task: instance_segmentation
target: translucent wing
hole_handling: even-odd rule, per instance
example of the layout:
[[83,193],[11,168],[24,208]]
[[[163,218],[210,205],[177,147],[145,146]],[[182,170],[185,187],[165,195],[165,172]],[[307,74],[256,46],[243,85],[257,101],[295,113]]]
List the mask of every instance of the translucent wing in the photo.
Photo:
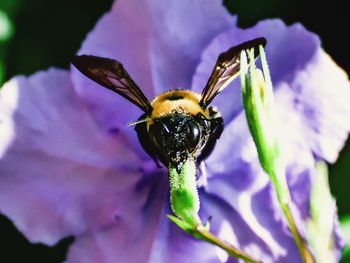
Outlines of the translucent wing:
[[146,113],[150,113],[152,111],[152,107],[150,103],[146,97],[141,90],[131,78],[121,63],[117,61],[112,59],[104,58],[94,56],[84,55],[79,56],[75,56],[72,63],[76,68],[89,78],[101,85],[117,93],[125,98],[137,106]]
[[267,44],[265,38],[258,38],[248,41],[236,46],[232,47],[219,55],[213,70],[207,83],[205,87],[202,92],[202,96],[200,104],[205,109],[211,102],[232,80],[238,76],[240,68],[240,54],[242,50],[248,50],[254,47],[255,57],[257,57],[259,53],[258,47],[261,45],[264,46]]

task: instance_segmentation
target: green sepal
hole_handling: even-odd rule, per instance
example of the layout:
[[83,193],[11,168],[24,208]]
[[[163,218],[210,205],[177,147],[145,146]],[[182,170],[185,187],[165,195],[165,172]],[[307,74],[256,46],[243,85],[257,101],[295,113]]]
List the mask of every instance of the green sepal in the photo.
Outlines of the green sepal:
[[197,227],[195,227],[183,220],[175,216],[168,214],[167,217],[179,227],[186,232],[197,239],[204,241],[207,241],[207,239],[202,236],[202,235],[197,232]]
[[175,215],[193,227],[201,225],[201,221],[198,215],[198,213],[200,206],[199,198],[197,189],[196,178],[197,170],[195,162],[193,158],[190,158],[184,162],[179,171],[175,166],[169,165],[168,170],[169,170],[170,190],[170,194],[171,208]]

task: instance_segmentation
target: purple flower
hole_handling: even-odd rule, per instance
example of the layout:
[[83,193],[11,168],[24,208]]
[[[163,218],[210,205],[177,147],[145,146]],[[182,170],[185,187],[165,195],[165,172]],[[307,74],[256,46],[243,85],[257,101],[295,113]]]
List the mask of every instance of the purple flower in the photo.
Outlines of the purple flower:
[[[30,241],[52,245],[64,237],[72,235],[76,238],[67,255],[67,262],[220,262],[226,260],[222,252],[213,246],[193,239],[168,220],[165,215],[170,213],[168,195],[168,179],[165,169],[159,169],[140,146],[134,130],[125,124],[136,120],[141,114],[139,109],[121,97],[99,86],[74,69],[70,71],[51,69],[28,77],[16,77],[5,84],[0,93],[0,212],[8,216]],[[319,38],[298,24],[287,26],[279,20],[265,20],[249,29],[238,29],[236,19],[227,12],[219,0],[205,1],[120,0],[98,23],[83,44],[79,53],[113,58],[121,61],[149,99],[167,90],[180,87],[201,91],[208,78],[217,55],[227,48],[256,37],[264,36],[268,42],[266,50],[275,89],[275,98],[283,151],[288,165],[287,174],[295,207],[296,216],[302,224],[309,215],[310,190],[315,172],[315,160],[334,162],[350,130],[350,89],[347,76],[321,48]],[[300,262],[300,256],[283,218],[274,192],[258,161],[257,154],[248,129],[242,107],[239,81],[235,81],[212,102],[222,111],[225,122],[225,129],[212,154],[201,166],[200,186],[201,218],[213,215],[212,230],[248,253],[267,262]]]

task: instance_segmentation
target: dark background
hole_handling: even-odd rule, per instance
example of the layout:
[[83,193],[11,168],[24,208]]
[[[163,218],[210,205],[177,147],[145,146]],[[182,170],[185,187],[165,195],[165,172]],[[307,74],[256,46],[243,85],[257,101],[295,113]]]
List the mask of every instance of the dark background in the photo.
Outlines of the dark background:
[[[55,1],[33,0],[0,0],[0,11],[4,11],[13,23],[14,33],[7,41],[0,41],[0,72],[2,67],[6,69],[3,79],[0,73],[0,83],[17,74],[31,74],[39,70],[54,66],[68,68],[70,59],[79,48],[82,41],[101,15],[110,9],[112,0],[65,0]],[[300,22],[308,29],[316,33],[321,37],[323,47],[341,67],[350,73],[350,54],[348,41],[350,12],[346,5],[347,1],[333,0],[335,1],[291,0],[224,0],[230,12],[240,15],[238,22],[241,27],[248,27],[254,25],[259,19],[280,17],[288,24]],[[0,262],[45,262],[52,263],[64,261],[66,250],[74,238],[69,238],[50,248],[43,245],[32,245],[21,235],[7,218],[0,216]],[[331,190],[337,201],[340,218],[350,214],[350,193],[349,189],[350,178],[347,174],[350,167],[350,142],[348,142],[336,164],[330,166],[330,178]],[[342,262],[350,262],[350,255],[342,260]],[[2,261],[6,258],[10,258],[10,261]]]

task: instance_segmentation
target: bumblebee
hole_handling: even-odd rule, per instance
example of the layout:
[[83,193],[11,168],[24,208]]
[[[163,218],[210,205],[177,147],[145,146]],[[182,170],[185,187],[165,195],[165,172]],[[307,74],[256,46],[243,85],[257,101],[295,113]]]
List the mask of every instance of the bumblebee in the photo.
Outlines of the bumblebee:
[[210,77],[201,94],[188,90],[177,89],[171,90],[159,95],[150,102],[124,68],[122,64],[116,60],[88,55],[75,56],[72,63],[75,67],[90,79],[122,96],[137,106],[144,112],[138,121],[134,122],[139,141],[146,152],[159,164],[158,160],[168,167],[171,165],[179,171],[186,160],[193,157],[198,163],[208,157],[224,129],[224,123],[219,111],[213,106],[209,106],[212,101],[232,80],[238,76],[240,68],[240,51],[254,48],[256,58],[258,54],[259,45],[265,46],[266,42],[265,38],[257,38],[232,47],[219,55]]

